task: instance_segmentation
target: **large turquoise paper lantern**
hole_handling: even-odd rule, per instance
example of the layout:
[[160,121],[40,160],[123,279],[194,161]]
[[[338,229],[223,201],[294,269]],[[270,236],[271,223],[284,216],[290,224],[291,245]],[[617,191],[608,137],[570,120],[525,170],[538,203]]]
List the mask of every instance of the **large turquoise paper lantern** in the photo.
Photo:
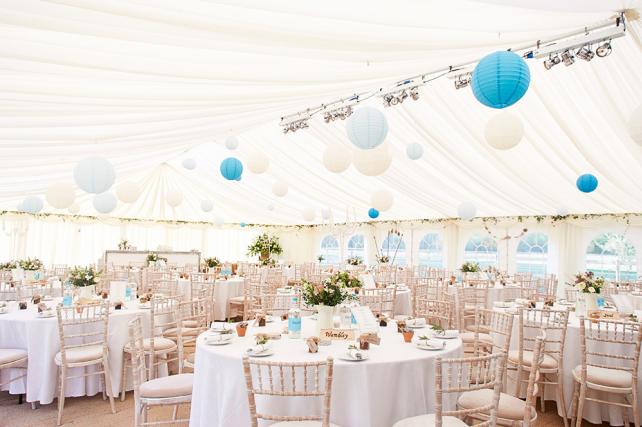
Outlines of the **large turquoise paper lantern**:
[[520,100],[528,89],[530,81],[530,72],[528,66],[522,57],[511,51],[498,51],[484,57],[475,68],[472,75],[472,87],[473,93],[477,100],[488,107],[499,109],[508,107]]
[[593,192],[597,188],[598,184],[598,179],[594,175],[590,174],[583,174],[577,178],[576,185],[579,190],[584,193],[588,193]]
[[235,180],[239,181],[241,177],[243,170],[243,165],[238,159],[233,157],[230,157],[223,160],[220,165],[220,171],[223,177],[228,180]]

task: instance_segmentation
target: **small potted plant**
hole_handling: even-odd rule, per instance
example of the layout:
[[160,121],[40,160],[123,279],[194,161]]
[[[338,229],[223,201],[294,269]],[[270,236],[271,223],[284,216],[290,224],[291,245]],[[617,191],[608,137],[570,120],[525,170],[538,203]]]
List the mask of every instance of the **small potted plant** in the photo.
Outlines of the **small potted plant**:
[[119,243],[118,245],[118,249],[122,251],[128,251],[132,250],[132,247],[126,239],[122,239]]
[[412,339],[414,335],[414,331],[413,330],[408,328],[404,328],[402,331],[404,342],[408,343],[412,342]]
[[441,325],[433,324],[435,325],[431,325],[431,330],[433,335],[438,335],[443,336],[445,335],[445,331],[443,327]]
[[247,331],[248,325],[248,323],[244,321],[243,322],[239,322],[236,326],[236,331],[238,336],[240,337],[244,337]]

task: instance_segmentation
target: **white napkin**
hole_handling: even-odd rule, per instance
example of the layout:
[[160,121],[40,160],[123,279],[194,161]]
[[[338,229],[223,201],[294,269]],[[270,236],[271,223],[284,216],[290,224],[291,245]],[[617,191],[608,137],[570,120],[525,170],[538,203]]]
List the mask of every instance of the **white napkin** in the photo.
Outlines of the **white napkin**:
[[271,347],[271,343],[269,342],[265,344],[258,344],[248,349],[247,352],[249,354],[259,354],[269,350]]
[[216,342],[221,342],[230,340],[232,338],[231,334],[213,334],[205,336],[207,341]]
[[350,358],[357,360],[361,360],[363,356],[362,357],[362,352],[358,349],[353,349],[348,349],[348,351],[347,353]]
[[409,319],[406,321],[407,325],[416,326],[424,326],[426,325],[426,321],[425,318],[416,318],[414,319]]

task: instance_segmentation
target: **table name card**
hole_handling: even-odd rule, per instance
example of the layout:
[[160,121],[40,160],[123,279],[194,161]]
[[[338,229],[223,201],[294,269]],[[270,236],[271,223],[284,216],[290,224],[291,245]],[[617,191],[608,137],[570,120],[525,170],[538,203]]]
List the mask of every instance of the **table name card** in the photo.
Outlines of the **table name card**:
[[363,332],[378,332],[379,328],[379,323],[369,307],[367,306],[360,306],[356,307],[352,307],[351,310],[359,329]]
[[355,339],[354,331],[350,329],[321,329],[320,333],[320,337],[322,340],[325,339],[343,341],[350,341]]

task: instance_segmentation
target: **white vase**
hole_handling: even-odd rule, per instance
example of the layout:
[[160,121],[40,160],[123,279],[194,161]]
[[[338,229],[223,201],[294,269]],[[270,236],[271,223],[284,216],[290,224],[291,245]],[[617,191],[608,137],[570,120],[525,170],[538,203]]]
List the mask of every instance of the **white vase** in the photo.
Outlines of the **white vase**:
[[78,297],[81,298],[87,299],[91,299],[96,295],[95,286],[96,285],[89,285],[91,286],[80,287],[76,288],[78,289]]
[[333,316],[334,318],[334,306],[318,305],[316,306],[317,312],[317,336],[319,336],[322,329],[332,329],[334,325]]
[[578,292],[578,295],[576,303],[576,316],[582,316],[587,317],[589,311],[596,310],[599,308],[597,302],[598,295],[593,293]]
[[35,281],[36,279],[36,273],[39,273],[35,270],[24,270],[25,280],[30,281]]

